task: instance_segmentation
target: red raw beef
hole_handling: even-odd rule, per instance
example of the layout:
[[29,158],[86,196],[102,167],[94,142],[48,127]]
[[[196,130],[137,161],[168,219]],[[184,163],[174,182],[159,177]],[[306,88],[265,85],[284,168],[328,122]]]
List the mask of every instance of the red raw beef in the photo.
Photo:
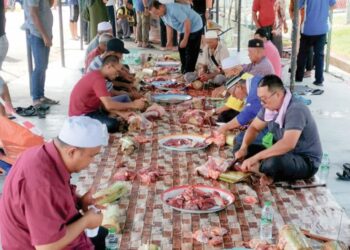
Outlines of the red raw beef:
[[211,246],[217,246],[222,244],[223,242],[223,236],[228,233],[227,229],[218,227],[213,227],[207,226],[209,227],[202,227],[202,229],[198,230],[193,233],[193,238],[198,241],[202,243],[208,244]]
[[213,143],[218,146],[220,147],[225,145],[226,141],[226,139],[224,134],[220,134],[216,131],[213,131],[212,135],[209,136],[205,141],[205,142],[209,144]]
[[203,126],[208,117],[206,112],[198,109],[192,109],[194,110],[189,110],[187,111],[181,116],[180,121],[182,123],[188,123],[193,125],[202,126]]
[[163,145],[173,147],[178,147],[187,145],[191,145],[192,144],[192,140],[190,139],[171,139],[167,140],[167,141],[163,143]]
[[127,168],[123,168],[125,167],[118,169],[116,173],[114,174],[113,179],[119,181],[133,181],[136,177],[137,174],[133,171],[127,170]]
[[204,177],[209,178],[216,180],[220,175],[222,173],[226,171],[229,166],[229,163],[224,159],[216,157],[213,157],[209,156],[209,158],[207,162],[203,165],[195,169],[197,173],[198,173]]
[[139,176],[141,182],[148,185],[157,181],[157,180],[160,175],[158,171],[150,168],[143,168],[138,172],[138,176]]
[[166,113],[165,109],[161,106],[155,103],[146,109],[146,110],[143,114],[143,116],[147,119],[157,119],[161,117],[166,114]]

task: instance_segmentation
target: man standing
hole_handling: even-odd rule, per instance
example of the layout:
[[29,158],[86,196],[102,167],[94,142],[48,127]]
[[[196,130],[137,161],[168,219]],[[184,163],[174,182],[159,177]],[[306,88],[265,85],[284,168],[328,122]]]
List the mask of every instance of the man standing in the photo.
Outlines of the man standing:
[[6,18],[5,17],[5,11],[4,0],[0,0],[0,70],[2,69],[2,65],[5,58],[7,54],[8,50],[8,46],[9,46],[5,31]]
[[70,14],[70,26],[71,36],[72,40],[79,40],[78,31],[77,33],[78,28],[77,27],[77,23],[79,16],[79,5],[78,0],[69,0]]
[[148,48],[152,48],[154,47],[149,44],[149,39],[150,21],[149,4],[148,0],[135,0],[134,2],[134,6],[136,13],[137,21],[136,19],[137,27],[137,33],[136,31],[137,37],[136,36],[137,41],[137,46],[139,47]]
[[[256,173],[262,176],[260,180],[260,184],[264,185],[272,183],[274,181],[290,181],[311,178],[317,171],[321,161],[322,155],[322,148],[315,120],[306,105],[294,99],[289,91],[283,87],[283,83],[280,78],[275,75],[268,75],[263,78],[258,87],[257,93],[263,107],[250,125],[244,136],[240,149],[235,154],[235,159],[244,159],[241,168],[242,170]],[[268,148],[252,144],[257,135],[265,128],[268,128],[269,132],[273,134],[273,145]]]
[[299,9],[305,8],[305,16],[304,21],[302,24],[301,31],[300,46],[297,61],[297,68],[295,80],[298,82],[302,82],[304,75],[305,68],[307,56],[309,53],[312,46],[314,50],[315,79],[314,84],[318,86],[323,86],[324,51],[324,47],[326,42],[326,35],[329,29],[328,25],[329,11],[335,7],[336,0],[299,0]]
[[105,3],[107,10],[109,22],[111,23],[113,32],[113,36],[116,37],[116,26],[115,5],[115,0],[103,0],[104,4]]
[[167,27],[167,33],[168,37],[167,42],[171,44],[172,38],[172,32],[171,27],[178,31],[180,33],[180,37],[179,50],[181,62],[181,72],[184,74],[188,72],[194,72],[199,53],[203,28],[203,24],[200,15],[191,9],[190,5],[176,3],[162,4],[156,0],[152,2],[150,11],[155,15],[161,17],[163,21]]
[[52,45],[52,32],[53,18],[51,10],[54,0],[24,0],[24,6],[26,27],[29,31],[28,41],[31,47],[32,53],[34,60],[34,69],[32,73],[30,84],[30,89],[34,107],[38,109],[42,103],[50,105],[57,104],[60,102],[45,97],[45,87],[46,71],[48,64],[50,49]]
[[275,0],[254,0],[252,8],[252,18],[254,22],[257,29],[262,28],[266,30],[268,35],[268,39],[271,40],[272,38],[272,31],[275,20],[275,12],[274,8]]
[[[84,230],[99,227],[102,222],[103,215],[87,208],[92,205],[96,202],[92,197],[91,190],[81,197],[76,195],[74,186],[70,185],[71,174],[79,172],[83,169],[87,168],[94,158],[100,152],[101,146],[108,145],[108,134],[105,126],[98,121],[87,117],[71,117],[66,120],[60,132],[59,136],[52,141],[41,146],[32,148],[24,152],[14,164],[6,179],[0,203],[0,226],[2,249],[84,249],[91,250],[95,248],[85,234]],[[104,249],[104,239],[100,242],[94,242],[95,238],[91,238],[97,249]],[[106,235],[104,228],[100,228],[100,233]],[[82,209],[83,215],[78,211]]]

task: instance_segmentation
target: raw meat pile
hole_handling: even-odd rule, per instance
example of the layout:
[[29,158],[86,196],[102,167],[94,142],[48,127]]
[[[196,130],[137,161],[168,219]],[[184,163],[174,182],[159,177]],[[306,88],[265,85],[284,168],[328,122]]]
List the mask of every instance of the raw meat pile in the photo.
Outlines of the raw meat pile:
[[152,128],[152,123],[143,116],[141,115],[134,114],[130,116],[129,116],[127,121],[129,125],[129,131],[136,131],[143,130],[147,129]]
[[117,181],[132,181],[136,178],[137,174],[133,171],[127,169],[127,167],[123,167],[123,168],[118,169],[116,173],[114,174],[113,179]]
[[228,233],[227,229],[218,227],[204,227],[200,230],[198,230],[193,233],[193,238],[198,241],[202,243],[208,244],[212,246],[217,246],[222,244],[223,242],[223,236]]
[[222,198],[220,194],[216,190],[212,193],[202,191],[195,187],[191,186],[175,197],[167,199],[166,202],[169,205],[174,207],[179,208],[190,210],[208,210],[216,206],[223,207],[227,205],[228,201]]
[[205,121],[209,119],[208,115],[205,111],[197,109],[192,109],[194,110],[189,110],[187,111],[181,116],[180,121],[182,123],[187,123],[198,126],[203,126],[205,122]]
[[157,180],[160,176],[159,170],[158,172],[157,170],[150,168],[144,168],[140,170],[139,169],[138,175],[140,179],[141,182],[148,185],[157,181]]
[[149,120],[154,120],[160,118],[164,115],[166,114],[166,113],[165,109],[161,106],[155,103],[146,109],[146,110],[143,114],[144,117]]
[[203,165],[199,167],[196,168],[195,171],[204,177],[214,179],[219,179],[217,178],[221,175],[220,174],[226,171],[230,164],[229,162],[224,159],[217,157],[213,157],[209,156],[209,158],[207,162]]
[[173,147],[188,147],[199,148],[203,147],[207,145],[205,142],[196,142],[191,139],[187,138],[182,138],[184,139],[170,139],[164,142],[163,144],[164,146]]
[[226,141],[225,135],[223,134],[218,133],[217,131],[213,131],[213,133],[208,137],[206,137],[208,138],[204,141],[209,144],[213,143],[218,146],[220,147],[225,145]]
[[162,85],[162,87],[167,88],[177,89],[181,89],[185,87],[186,87],[186,85],[182,83],[177,83],[179,84],[175,83],[168,83],[170,84],[166,84]]

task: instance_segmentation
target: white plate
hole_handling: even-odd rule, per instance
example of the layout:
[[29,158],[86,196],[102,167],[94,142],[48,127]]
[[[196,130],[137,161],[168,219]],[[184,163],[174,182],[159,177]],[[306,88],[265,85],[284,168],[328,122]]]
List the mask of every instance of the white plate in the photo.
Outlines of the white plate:
[[219,193],[222,198],[228,201],[228,204],[224,207],[215,206],[210,209],[206,210],[191,210],[178,208],[171,206],[165,202],[167,199],[175,197],[180,194],[184,192],[184,190],[190,187],[190,185],[180,186],[176,186],[169,189],[165,191],[161,194],[161,198],[164,204],[165,204],[171,207],[175,210],[185,213],[193,213],[197,214],[208,213],[212,213],[220,211],[224,209],[228,206],[232,204],[234,202],[235,198],[233,194],[227,190],[222,189],[209,186],[205,185],[198,184],[193,186],[196,188],[207,193],[214,193],[212,192],[216,191]]
[[155,66],[160,67],[176,67],[180,66],[181,63],[177,61],[157,61],[155,64]]
[[[154,81],[150,84],[153,84],[151,85],[158,89],[163,90],[173,90],[178,88],[176,86],[177,84],[176,80],[165,80],[163,81]],[[174,87],[167,87],[164,85],[174,85]],[[180,88],[181,90],[185,88]]]
[[156,102],[163,103],[169,103],[174,104],[181,103],[181,102],[190,100],[193,98],[189,95],[183,94],[154,94],[156,95],[152,95],[152,99]]
[[202,143],[204,142],[206,138],[203,136],[198,135],[182,134],[174,134],[176,135],[171,135],[160,138],[158,142],[161,147],[171,150],[176,151],[187,152],[194,151],[198,151],[204,149],[210,145],[208,143],[207,145],[200,147],[194,147],[186,145],[177,147],[173,146],[167,146],[163,144],[170,139],[190,139],[192,140],[194,144],[198,142]]

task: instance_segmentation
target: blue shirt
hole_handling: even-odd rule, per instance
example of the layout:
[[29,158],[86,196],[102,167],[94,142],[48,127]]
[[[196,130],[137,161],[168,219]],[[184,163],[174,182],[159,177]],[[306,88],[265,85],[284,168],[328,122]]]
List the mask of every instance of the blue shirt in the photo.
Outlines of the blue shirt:
[[330,6],[333,6],[336,2],[336,0],[299,0],[299,9],[305,7],[305,18],[303,24],[301,28],[301,32],[302,34],[311,36],[316,35],[322,35],[327,33],[329,29],[328,21]]
[[78,5],[78,3],[79,5],[78,0],[69,0],[69,5]]
[[[134,8],[136,12],[144,12],[144,5],[142,0],[133,0],[133,8]],[[148,6],[150,2],[148,1],[147,0],[148,4]]]
[[262,78],[261,76],[255,76],[251,79],[250,83],[250,86],[248,95],[246,101],[246,103],[243,109],[237,116],[237,120],[241,126],[247,125],[250,121],[254,119],[257,115],[262,106],[259,98],[257,95],[257,91],[258,85],[259,83]]
[[203,25],[202,20],[199,14],[194,11],[190,6],[190,5],[185,4],[172,3],[168,4],[165,4],[166,8],[166,13],[165,15],[161,17],[163,21],[165,24],[170,26],[174,29],[178,31],[180,33],[184,33],[184,21],[188,18],[191,22],[191,33],[197,32],[203,28]]

